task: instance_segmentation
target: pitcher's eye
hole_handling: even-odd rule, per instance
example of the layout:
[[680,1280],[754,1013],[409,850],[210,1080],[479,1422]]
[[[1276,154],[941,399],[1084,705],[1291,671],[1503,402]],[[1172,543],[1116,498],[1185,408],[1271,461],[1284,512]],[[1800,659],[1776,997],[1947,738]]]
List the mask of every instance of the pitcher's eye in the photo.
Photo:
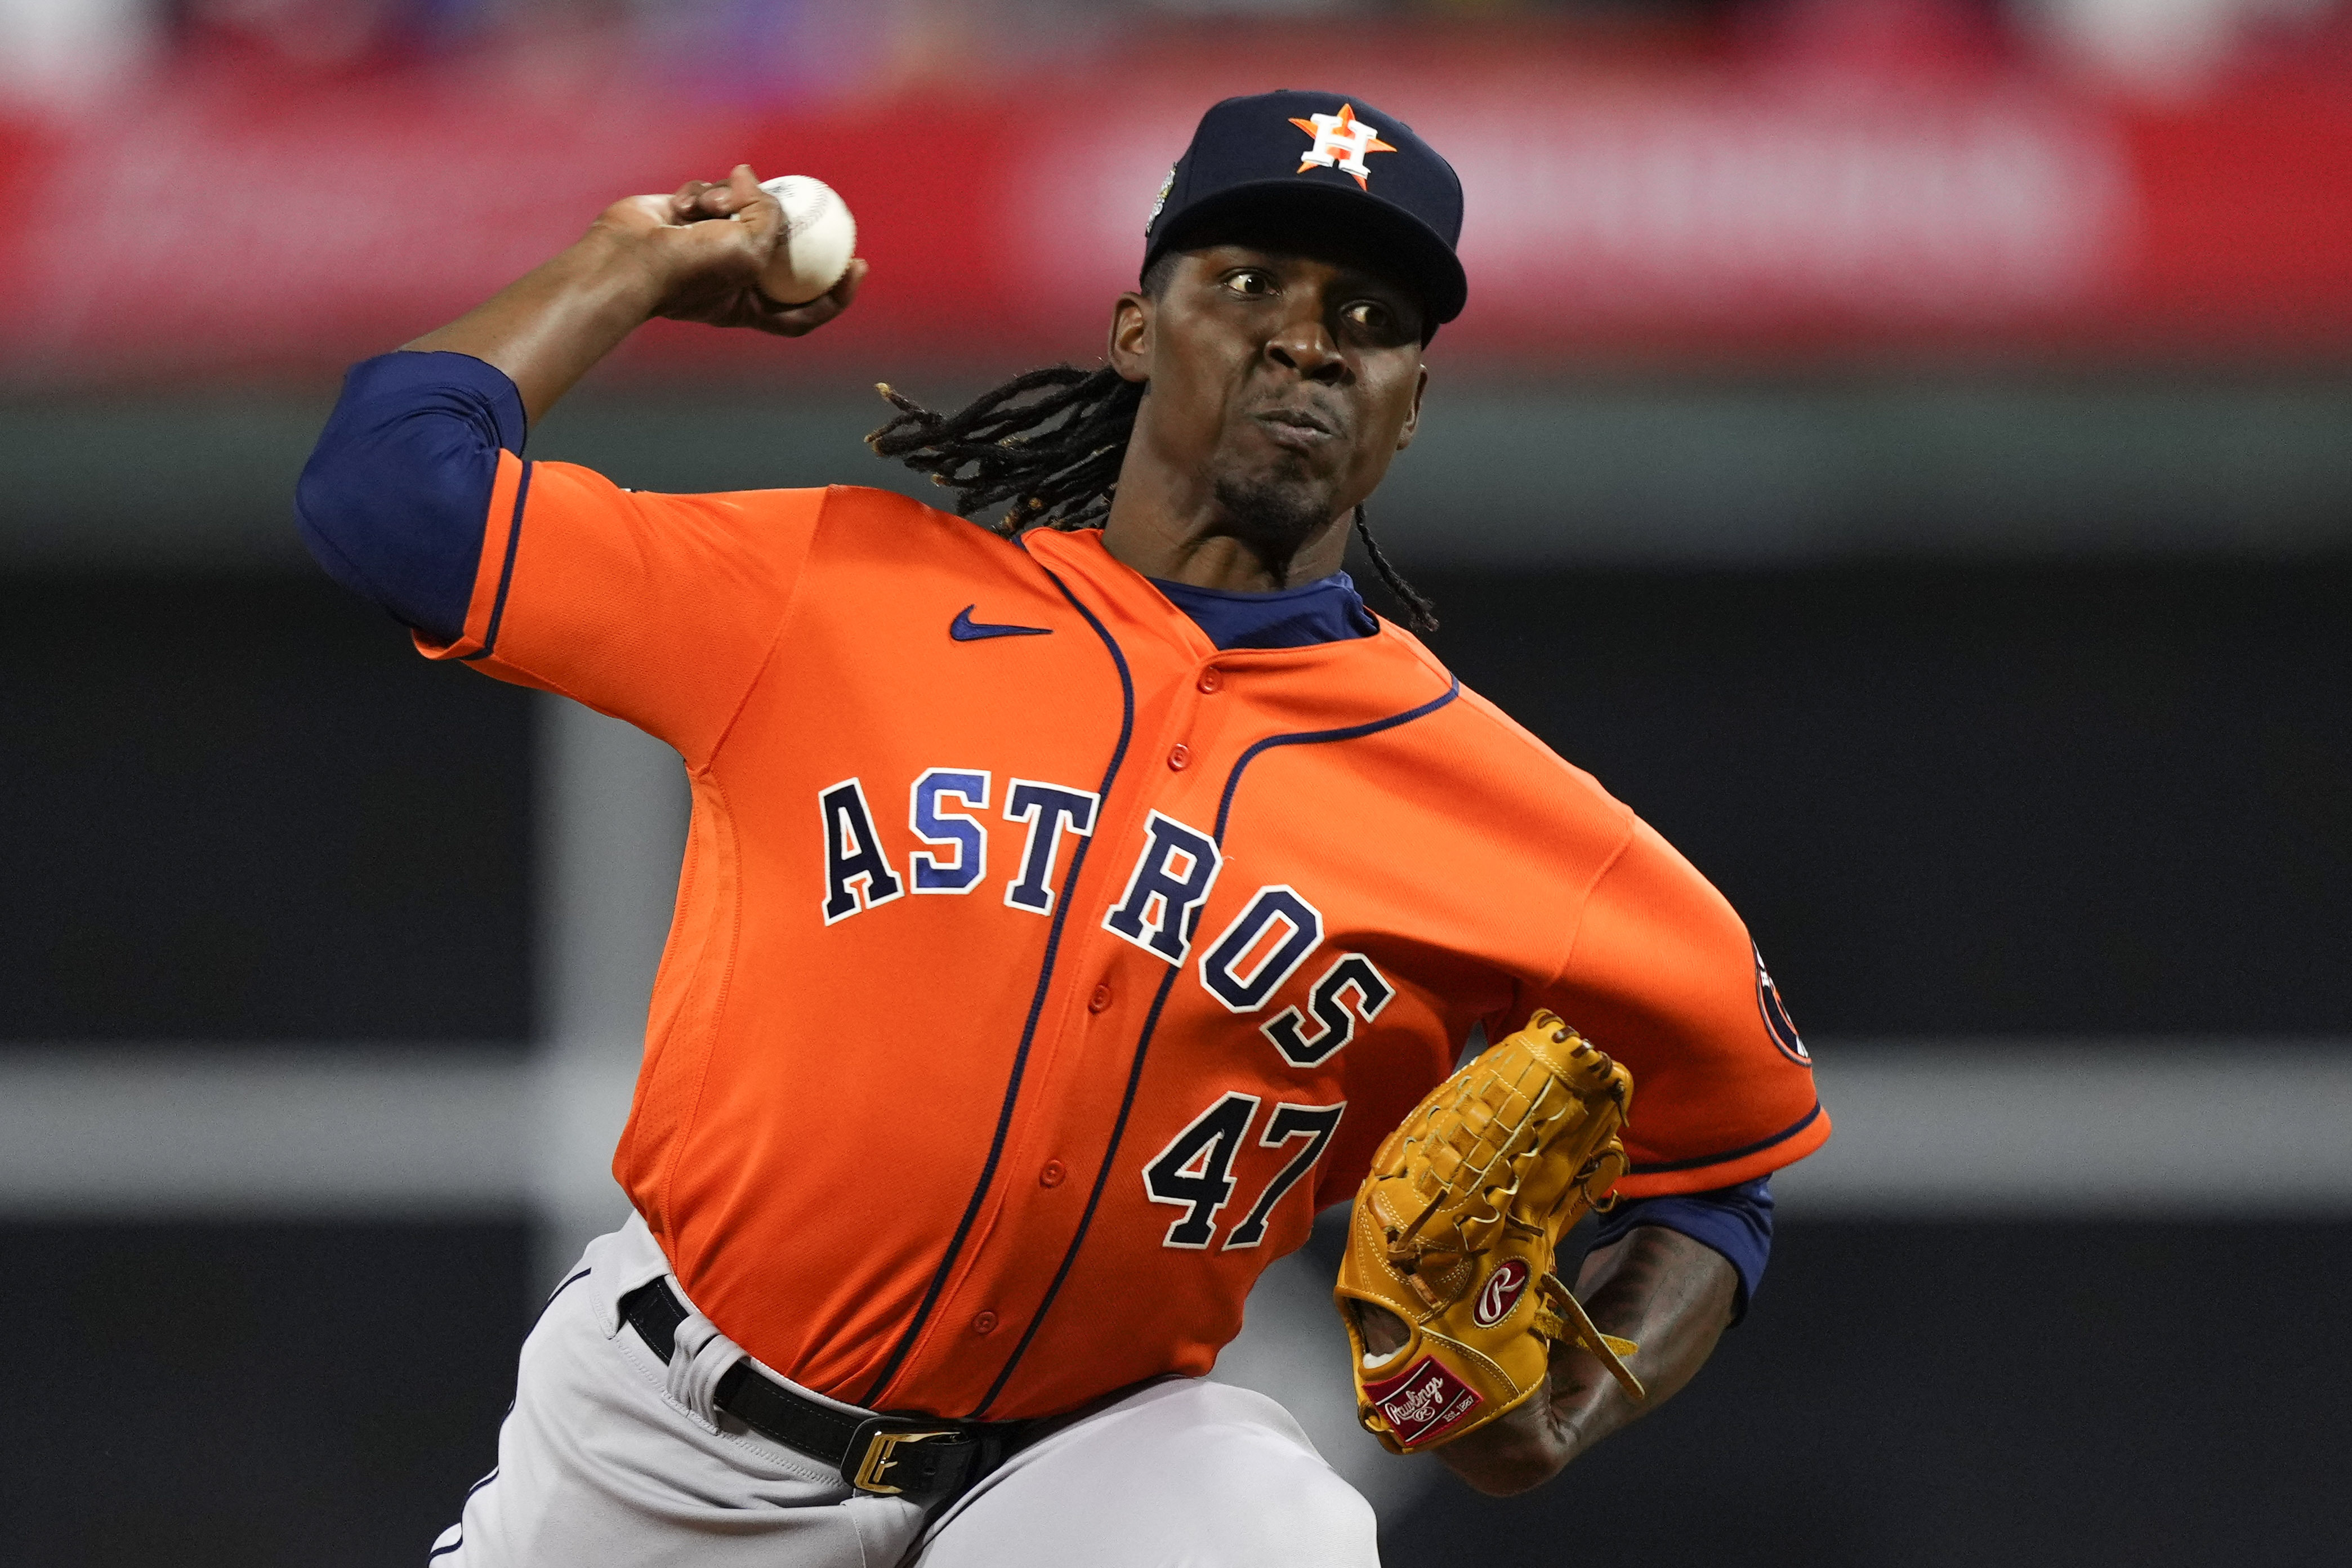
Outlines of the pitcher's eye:
[[1276,289],[1275,280],[1270,273],[1258,268],[1239,268],[1226,275],[1225,285],[1235,292],[1250,298],[1264,298],[1271,295]]
[[1372,301],[1359,301],[1345,308],[1342,313],[1344,319],[1373,330],[1385,330],[1391,324],[1391,314],[1383,306]]

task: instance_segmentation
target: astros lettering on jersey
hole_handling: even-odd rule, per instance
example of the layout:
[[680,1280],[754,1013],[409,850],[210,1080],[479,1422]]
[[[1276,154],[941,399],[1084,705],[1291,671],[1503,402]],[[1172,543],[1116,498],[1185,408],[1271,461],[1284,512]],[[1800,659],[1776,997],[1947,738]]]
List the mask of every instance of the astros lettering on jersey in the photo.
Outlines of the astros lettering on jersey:
[[891,494],[847,487],[678,497],[624,492],[588,470],[502,454],[464,636],[425,652],[583,700],[674,745],[692,779],[692,826],[634,1107],[614,1168],[694,1301],[753,1356],[810,1388],[862,1406],[997,1419],[1055,1412],[1155,1374],[1207,1372],[1265,1264],[1301,1244],[1318,1207],[1349,1197],[1381,1139],[1448,1070],[1475,1025],[1499,1033],[1551,1007],[1630,1066],[1639,1087],[1627,1196],[1716,1190],[1792,1163],[1828,1136],[1805,1058],[1744,928],[1726,901],[1650,827],[1454,678],[1406,632],[1304,647],[1223,651],[1090,532],[1034,531],[1013,542]]

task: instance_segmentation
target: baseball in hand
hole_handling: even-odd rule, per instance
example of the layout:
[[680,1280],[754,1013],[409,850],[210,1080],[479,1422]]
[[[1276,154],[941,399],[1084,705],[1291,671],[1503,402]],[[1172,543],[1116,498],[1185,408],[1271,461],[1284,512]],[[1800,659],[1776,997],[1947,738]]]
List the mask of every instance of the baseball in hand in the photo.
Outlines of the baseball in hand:
[[829,185],[806,175],[785,175],[761,182],[761,189],[776,197],[782,206],[784,223],[782,237],[760,279],[760,290],[780,305],[807,304],[830,291],[844,275],[856,249],[856,222],[841,197]]

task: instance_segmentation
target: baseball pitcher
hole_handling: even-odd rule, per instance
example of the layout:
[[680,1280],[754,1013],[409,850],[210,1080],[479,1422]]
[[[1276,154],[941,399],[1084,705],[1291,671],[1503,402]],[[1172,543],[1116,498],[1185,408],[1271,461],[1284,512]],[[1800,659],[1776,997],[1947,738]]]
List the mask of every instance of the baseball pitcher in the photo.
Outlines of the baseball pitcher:
[[[940,479],[954,513],[857,486],[653,496],[526,454],[527,431],[583,372],[651,316],[799,336],[852,307],[866,264],[813,303],[782,307],[761,293],[781,215],[751,171],[612,205],[576,244],[461,319],[354,369],[299,488],[303,534],[325,570],[412,627],[420,652],[618,715],[676,748],[692,784],[690,834],[616,1174],[635,1212],[564,1278],[526,1343],[497,1462],[431,1552],[441,1568],[1370,1565],[1373,1516],[1271,1400],[1204,1380],[1263,1268],[1303,1243],[1318,1207],[1354,1203],[1339,1291],[1365,1427],[1402,1456],[1432,1451],[1482,1490],[1531,1487],[1687,1382],[1757,1288],[1771,1233],[1768,1177],[1829,1135],[1804,1049],[1740,919],[1656,831],[1455,678],[1421,641],[1433,609],[1370,547],[1403,626],[1373,613],[1340,566],[1366,503],[1422,420],[1425,347],[1466,299],[1455,172],[1402,121],[1352,96],[1283,91],[1216,104],[1150,203],[1138,286],[1111,303],[1103,365],[1036,371],[944,414],[898,392],[874,447]],[[1556,1255],[1565,1229],[1590,1208],[1606,1214],[1580,1269]],[[1579,635],[1564,603],[1529,646]]]

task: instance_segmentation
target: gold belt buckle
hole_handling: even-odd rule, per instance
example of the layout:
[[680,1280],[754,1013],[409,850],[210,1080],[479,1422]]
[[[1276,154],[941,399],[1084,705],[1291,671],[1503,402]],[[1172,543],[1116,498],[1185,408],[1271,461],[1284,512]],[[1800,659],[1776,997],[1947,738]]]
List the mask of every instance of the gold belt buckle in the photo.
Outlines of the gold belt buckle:
[[906,1489],[885,1482],[885,1474],[899,1462],[895,1454],[900,1446],[940,1438],[953,1438],[962,1435],[957,1427],[919,1429],[878,1429],[867,1435],[865,1453],[851,1480],[856,1490],[877,1495],[897,1495]]

